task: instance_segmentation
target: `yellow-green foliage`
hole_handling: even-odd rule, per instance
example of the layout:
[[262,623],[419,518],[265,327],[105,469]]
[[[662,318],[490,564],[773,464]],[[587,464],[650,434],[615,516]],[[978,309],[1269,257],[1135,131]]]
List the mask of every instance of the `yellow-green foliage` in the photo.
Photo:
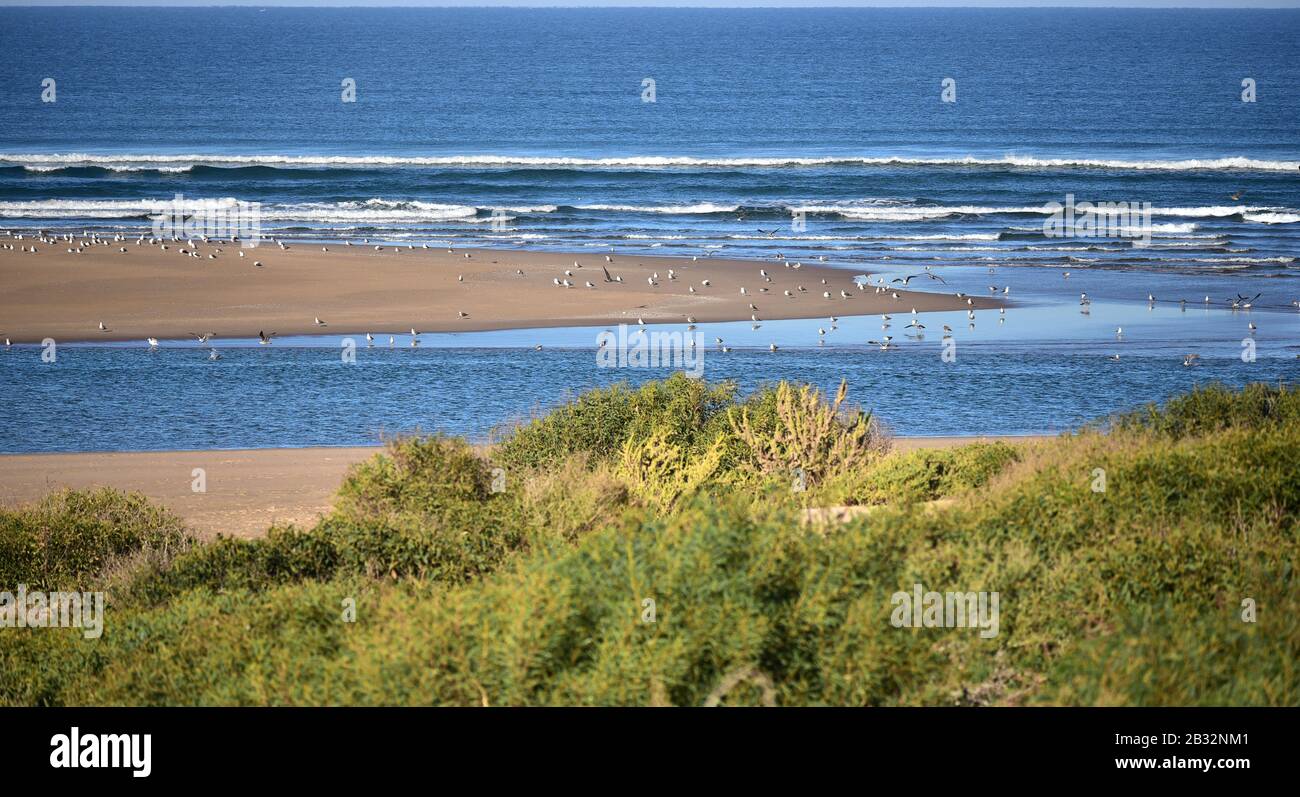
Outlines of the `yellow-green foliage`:
[[676,507],[683,498],[693,495],[711,481],[719,473],[724,455],[724,442],[718,439],[700,456],[692,458],[680,447],[669,441],[663,432],[655,432],[645,439],[629,438],[623,445],[617,471],[639,499],[662,511],[669,511]]
[[748,449],[748,465],[765,475],[784,475],[800,472],[809,486],[861,469],[888,447],[870,413],[844,409],[843,404],[847,396],[847,382],[842,380],[833,403],[828,405],[819,390],[809,385],[798,387],[780,381],[775,390],[775,422],[769,417],[763,423],[751,419],[749,407],[730,410],[729,417],[732,431]]
[[1252,383],[1237,391],[1217,383],[1198,388],[1170,400],[1163,407],[1153,404],[1111,418],[1111,425],[1123,429],[1147,429],[1175,437],[1210,432],[1230,428],[1263,428],[1300,421],[1300,394],[1284,385],[1275,387],[1261,383]]
[[510,431],[496,454],[511,469],[528,469],[554,465],[574,455],[585,455],[593,464],[612,461],[628,439],[642,439],[659,432],[670,442],[692,453],[704,452],[726,428],[726,409],[733,405],[736,389],[734,384],[725,382],[714,386],[678,373],[666,380],[648,382],[634,390],[622,384],[586,392],[570,403],[560,406],[546,415]]
[[[371,462],[344,512],[350,525],[308,531],[280,530],[259,549],[211,543],[141,574],[139,583],[117,595],[100,640],[85,640],[74,630],[0,629],[0,704],[405,704],[728,705],[1300,704],[1300,544],[1300,417],[1260,409],[1260,393],[1235,402],[1233,393],[1216,400],[1225,423],[1211,422],[1200,408],[1196,424],[1155,420],[1059,438],[1008,452],[997,446],[869,461],[863,481],[829,479],[813,499],[839,498],[831,490],[882,505],[837,527],[812,527],[791,501],[774,501],[721,465],[711,478],[684,475],[712,465],[669,435],[629,434],[615,451],[636,467],[580,461],[511,475],[506,494],[483,493],[476,478],[446,478],[437,462],[474,475],[480,466],[453,443],[411,453],[418,468]],[[973,629],[894,628],[890,595],[918,583],[937,591],[998,591],[1001,608],[999,635],[985,640]],[[433,528],[452,517],[469,519],[490,555],[476,558],[465,547],[426,541],[414,527],[401,544],[404,577],[391,579],[378,552],[358,557],[336,535],[386,535],[405,522]],[[951,497],[944,509],[921,512],[897,494]],[[648,486],[658,472],[702,489]],[[512,548],[494,533],[512,524],[521,529]],[[1245,600],[1257,603],[1258,622],[1242,621]],[[392,482],[426,477],[437,489]],[[356,622],[343,621],[348,600],[356,602]],[[550,535],[538,525],[549,518],[561,529]],[[715,436],[720,451],[737,440]],[[644,507],[625,504],[628,489]],[[775,400],[771,391],[746,406]]]
[[554,542],[572,543],[586,534],[614,522],[629,504],[629,488],[626,482],[613,473],[608,466],[589,467],[584,456],[578,455],[552,467],[507,477],[508,491],[518,499],[522,526],[530,532],[530,547],[546,546]]
[[141,495],[101,489],[85,492],[66,490],[52,494],[33,506],[16,509],[0,509],[0,591],[12,591],[21,583],[33,590],[50,590],[66,587],[85,588],[87,580],[101,577],[109,566],[124,558],[153,555],[165,558],[185,547],[189,541],[180,521],[167,511],[151,504]]
[[902,504],[939,499],[981,486],[1018,458],[1017,448],[1005,443],[976,443],[939,449],[920,449],[908,452],[898,452],[873,460],[867,467],[841,473],[827,483],[817,495],[820,503],[847,505],[897,503]]
[[493,571],[514,555],[531,548],[571,541],[616,516],[627,503],[626,487],[607,478],[593,476],[580,467],[564,466],[529,479],[505,474],[503,491],[492,491],[493,464],[461,440],[435,436],[392,440],[383,452],[352,468],[340,489],[333,512],[313,528],[274,527],[265,538],[253,540],[222,538],[189,551],[164,567],[146,568],[125,590],[135,601],[158,603],[186,590],[204,586],[221,590],[244,589],[258,590],[293,581],[357,576],[394,579],[418,578],[459,584]]

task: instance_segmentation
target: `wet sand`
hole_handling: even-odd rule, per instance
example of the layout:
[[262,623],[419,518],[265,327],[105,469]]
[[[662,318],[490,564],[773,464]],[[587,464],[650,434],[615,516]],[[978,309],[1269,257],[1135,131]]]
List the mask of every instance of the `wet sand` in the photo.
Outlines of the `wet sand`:
[[[260,331],[288,336],[336,331],[381,335],[435,332],[632,323],[681,323],[692,317],[702,322],[820,317],[965,309],[968,303],[923,274],[910,283],[926,290],[876,293],[874,289],[859,290],[852,278],[862,272],[819,263],[793,263],[715,258],[665,258],[592,252],[573,254],[503,250],[460,250],[330,245],[295,243],[285,250],[273,243],[243,249],[237,244],[167,243],[167,249],[132,239],[93,245],[83,238],[44,244],[28,238],[0,237],[11,248],[0,249],[0,334],[17,343],[37,343],[48,337],[60,342],[174,339],[214,332],[217,338],[255,338]],[[994,299],[974,298],[974,308],[998,307]],[[604,269],[623,281],[607,283]],[[556,280],[569,280],[574,287],[557,287]],[[21,250],[34,245],[36,254]]]

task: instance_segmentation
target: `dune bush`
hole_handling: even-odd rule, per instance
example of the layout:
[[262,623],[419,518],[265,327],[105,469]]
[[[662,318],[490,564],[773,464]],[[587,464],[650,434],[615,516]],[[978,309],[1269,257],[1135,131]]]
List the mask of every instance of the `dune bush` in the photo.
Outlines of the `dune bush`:
[[747,457],[743,463],[764,476],[798,474],[807,486],[815,486],[827,480],[863,469],[888,448],[888,442],[871,413],[845,407],[848,385],[842,380],[833,402],[827,403],[819,390],[809,385],[797,387],[786,382],[778,383],[774,389],[774,418],[770,414],[761,420],[751,419],[750,407],[729,409],[728,418],[733,434],[745,446]]
[[[207,543],[143,572],[134,586],[164,584],[167,589],[121,591],[99,640],[85,640],[70,629],[0,629],[0,704],[847,705],[1300,705],[1300,561],[1300,421],[1278,388],[1261,387],[1170,406],[1178,421],[1153,416],[1022,447],[991,444],[887,456],[854,454],[856,467],[831,473],[807,501],[856,500],[878,508],[828,528],[803,522],[803,501],[779,500],[722,457],[744,434],[729,434],[714,413],[701,422],[711,430],[678,437],[652,423],[594,462],[585,451],[542,469],[524,468],[505,493],[483,492],[484,455],[444,439],[357,469],[339,509],[314,530],[278,529],[263,541]],[[972,628],[898,628],[891,625],[892,595],[917,584],[939,591],[998,591],[1001,609],[997,636],[985,637]],[[760,404],[776,409],[775,389],[746,399],[754,434]],[[915,502],[948,497],[942,508],[918,512]]]
[[13,509],[0,508],[0,590],[13,590],[21,583],[34,590],[54,590],[61,587],[84,588],[118,562],[133,556],[155,555],[165,559],[187,547],[191,539],[178,518],[136,493],[129,494],[109,489],[86,491],[61,490],[30,506]]

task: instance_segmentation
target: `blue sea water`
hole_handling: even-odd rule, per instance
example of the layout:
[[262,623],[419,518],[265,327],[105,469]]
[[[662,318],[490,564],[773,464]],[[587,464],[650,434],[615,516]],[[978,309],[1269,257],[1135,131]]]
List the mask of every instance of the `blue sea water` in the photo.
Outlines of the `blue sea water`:
[[[1198,381],[1294,378],[1300,287],[1300,12],[1280,10],[964,9],[322,9],[0,8],[0,228],[148,230],[151,215],[174,196],[260,202],[264,228],[282,238],[382,240],[575,250],[606,247],[660,254],[811,258],[889,279],[931,268],[954,290],[986,294],[988,284],[1012,287],[1008,321],[949,319],[964,344],[959,371],[936,369],[938,334],[883,354],[864,343],[880,333],[875,319],[848,320],[821,346],[813,322],[723,328],[737,356],[710,358],[708,378],[851,380],[901,433],[1045,432],[1179,391]],[[0,383],[12,422],[0,431],[0,451],[352,444],[419,425],[483,437],[493,425],[558,401],[567,390],[664,374],[595,369],[591,329],[426,340],[421,351],[365,352],[341,383],[328,364],[338,338],[247,350],[234,341],[216,364],[192,350],[64,347],[57,367],[40,370],[36,349],[0,351]],[[1087,201],[1151,203],[1151,246],[1126,240],[1045,238],[1046,202]],[[1250,320],[1259,326],[1260,359],[1246,364],[1236,356]],[[1231,312],[1226,298],[1261,294],[1250,313]],[[1202,353],[1204,366],[1182,368],[1182,350]],[[41,102],[43,79],[55,79],[57,101]],[[1100,302],[1087,317],[1078,312],[1082,291]],[[340,101],[347,78],[356,81],[356,102]],[[173,422],[141,423],[142,406]],[[1255,102],[1242,102],[1245,79],[1255,83]],[[941,101],[946,78],[957,101]]]

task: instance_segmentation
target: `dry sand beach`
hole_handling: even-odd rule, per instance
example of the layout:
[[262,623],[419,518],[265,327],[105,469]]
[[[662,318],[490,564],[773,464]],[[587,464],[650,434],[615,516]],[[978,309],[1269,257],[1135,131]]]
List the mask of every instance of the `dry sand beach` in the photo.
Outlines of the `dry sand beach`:
[[[106,486],[141,493],[178,514],[199,537],[207,539],[220,535],[248,538],[263,536],[273,523],[310,524],[329,510],[334,495],[349,467],[381,451],[379,447],[324,448],[0,455],[0,506],[14,506],[31,502],[61,488],[86,489]],[[956,446],[976,442],[1026,443],[1044,438],[1036,436],[1004,437],[908,437],[893,439],[893,451]],[[195,468],[203,469],[207,492],[195,492],[192,487]]]
[[[853,279],[857,272],[823,264],[705,258],[652,257],[603,252],[571,254],[523,251],[430,249],[388,246],[293,243],[283,250],[273,242],[242,250],[239,245],[167,242],[167,249],[134,239],[95,244],[83,237],[43,244],[29,237],[5,238],[0,260],[5,289],[0,294],[0,333],[17,343],[34,343],[48,337],[61,341],[171,339],[215,332],[217,338],[250,338],[262,331],[284,335],[338,332],[388,334],[589,325],[685,322],[689,316],[703,322],[818,317],[966,309],[967,304],[938,281],[921,277],[912,281],[936,292],[859,290]],[[998,307],[993,299],[973,298],[974,308]],[[568,279],[573,288],[555,284]]]

